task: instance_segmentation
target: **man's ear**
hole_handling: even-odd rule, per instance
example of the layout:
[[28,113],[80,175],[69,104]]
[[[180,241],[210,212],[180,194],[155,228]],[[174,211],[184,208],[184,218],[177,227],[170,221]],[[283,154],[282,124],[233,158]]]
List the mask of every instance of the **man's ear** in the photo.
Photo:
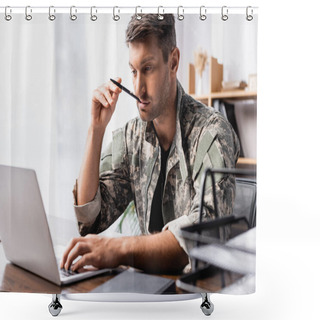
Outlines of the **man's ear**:
[[180,52],[178,48],[176,47],[171,51],[170,58],[170,71],[176,74],[179,66],[180,54]]

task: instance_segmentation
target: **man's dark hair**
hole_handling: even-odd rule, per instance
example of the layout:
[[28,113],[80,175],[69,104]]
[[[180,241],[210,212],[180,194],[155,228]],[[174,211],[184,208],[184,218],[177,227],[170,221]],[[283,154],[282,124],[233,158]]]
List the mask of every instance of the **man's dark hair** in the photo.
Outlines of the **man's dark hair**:
[[168,61],[169,54],[176,46],[175,20],[174,15],[170,14],[164,14],[164,20],[158,20],[158,14],[141,14],[141,18],[139,21],[134,14],[127,27],[126,34],[126,41],[127,45],[135,41],[139,41],[144,42],[148,40],[148,37],[153,36],[157,39],[159,47],[162,51],[164,62]]

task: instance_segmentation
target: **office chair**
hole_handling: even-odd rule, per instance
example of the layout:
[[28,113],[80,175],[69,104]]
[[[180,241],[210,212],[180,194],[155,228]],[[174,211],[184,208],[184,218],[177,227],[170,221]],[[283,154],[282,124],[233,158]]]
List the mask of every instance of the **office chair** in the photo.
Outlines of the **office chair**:
[[252,228],[256,226],[256,181],[252,179],[236,178],[236,193],[234,205],[233,214],[237,219],[241,217],[245,218],[249,228]]
[[[245,220],[248,228],[253,228],[256,223],[256,181],[252,179],[242,178],[238,176],[249,176],[256,177],[256,171],[242,169],[230,168],[207,168],[202,175],[199,217],[199,224],[202,225],[202,216],[204,205],[204,198],[207,178],[210,177],[212,181],[212,192],[215,211],[215,221],[209,222],[205,229],[208,227],[214,229],[217,227],[226,226]],[[222,213],[218,212],[218,203],[215,186],[215,173],[226,174],[231,174],[236,176],[236,192],[233,212],[231,216],[226,216]]]

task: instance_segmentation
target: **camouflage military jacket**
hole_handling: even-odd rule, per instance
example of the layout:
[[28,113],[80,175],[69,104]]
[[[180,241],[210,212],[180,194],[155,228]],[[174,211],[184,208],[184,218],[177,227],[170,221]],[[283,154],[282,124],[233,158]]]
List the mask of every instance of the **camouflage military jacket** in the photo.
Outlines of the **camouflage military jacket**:
[[[195,100],[184,92],[178,81],[177,88],[177,109],[176,133],[168,157],[162,205],[163,219],[165,225],[164,229],[169,229],[177,239],[182,247],[186,250],[186,246],[180,235],[180,227],[197,222],[199,218],[200,184],[201,175],[206,167],[235,167],[239,152],[239,141],[228,121],[219,113]],[[161,161],[161,154],[159,142],[151,123],[145,122],[138,117],[128,122],[124,127],[113,132],[113,141],[102,154],[100,169],[100,184],[94,200],[87,204],[80,206],[74,205],[81,235],[102,232],[120,216],[133,199],[142,234],[148,234],[151,206],[160,171]],[[216,178],[216,186],[220,213],[226,215],[231,213],[235,194],[235,182],[233,176],[221,176]],[[214,217],[214,209],[210,185],[206,190],[204,217]]]

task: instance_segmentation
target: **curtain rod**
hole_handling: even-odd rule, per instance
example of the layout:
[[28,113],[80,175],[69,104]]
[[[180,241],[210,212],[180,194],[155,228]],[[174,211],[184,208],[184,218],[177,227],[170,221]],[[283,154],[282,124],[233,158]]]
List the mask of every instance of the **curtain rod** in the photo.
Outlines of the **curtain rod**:
[[157,13],[164,14],[166,13],[177,14],[178,10],[180,13],[189,14],[200,13],[200,11],[207,14],[217,13],[221,13],[221,11],[228,11],[229,14],[242,14],[247,12],[245,11],[249,11],[249,13],[257,13],[258,7],[254,6],[240,7],[232,6],[208,7],[204,6],[192,7],[177,6],[173,7],[165,6],[155,6],[153,7],[141,6],[76,6],[0,6],[0,12],[3,13],[7,10],[7,13],[25,13],[26,9],[33,13],[48,13],[50,7],[52,12],[55,10],[56,13],[70,13],[71,8],[79,13],[86,13],[91,12],[91,10],[97,11],[100,13],[113,13],[115,9],[120,13]]
[[25,20],[32,20],[33,14],[47,13],[51,21],[55,20],[55,14],[64,13],[69,13],[71,20],[76,20],[78,14],[90,14],[91,18],[93,21],[97,20],[99,14],[112,14],[115,21],[119,20],[122,14],[136,14],[138,20],[140,14],[150,13],[157,14],[160,20],[162,20],[164,14],[176,14],[179,20],[183,20],[185,15],[198,13],[201,20],[206,20],[208,14],[220,14],[222,20],[227,21],[230,14],[243,14],[246,18],[249,21],[253,20],[254,14],[257,14],[258,7],[246,6],[248,7],[229,7],[225,6],[219,7],[208,7],[204,6],[196,7],[185,7],[181,6],[175,7],[160,6],[156,7],[146,7],[138,6],[134,7],[124,6],[123,7],[119,6],[108,7],[98,6],[87,7],[81,6],[72,6],[68,7],[64,6],[49,6],[44,7],[40,6],[28,6],[24,7],[20,6],[2,6],[0,9],[0,13],[3,13],[7,21],[11,20],[14,14],[25,14]]

